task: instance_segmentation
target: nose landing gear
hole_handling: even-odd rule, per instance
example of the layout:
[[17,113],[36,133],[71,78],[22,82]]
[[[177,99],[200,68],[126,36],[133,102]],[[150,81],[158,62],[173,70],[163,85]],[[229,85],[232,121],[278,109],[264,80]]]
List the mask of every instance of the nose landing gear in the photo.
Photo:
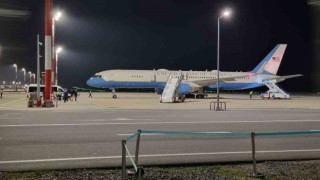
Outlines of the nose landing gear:
[[115,99],[117,99],[117,95],[115,93],[115,89],[112,89],[112,94],[113,94],[112,98]]

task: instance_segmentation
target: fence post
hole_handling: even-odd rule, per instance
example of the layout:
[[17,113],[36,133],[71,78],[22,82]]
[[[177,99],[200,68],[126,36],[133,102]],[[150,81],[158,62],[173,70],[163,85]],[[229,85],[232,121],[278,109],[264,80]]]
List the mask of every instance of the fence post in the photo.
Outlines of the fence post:
[[256,164],[255,149],[255,133],[253,132],[251,132],[251,136],[252,148],[252,153],[253,167],[253,176],[256,176],[257,174]]
[[144,173],[143,171],[143,167],[139,166],[137,169],[137,180],[142,180],[143,178],[142,177]]
[[122,146],[122,180],[125,180],[126,178],[126,151],[125,147],[126,143],[126,140],[122,140],[122,144],[121,142]]
[[136,145],[135,158],[135,163],[137,167],[138,165],[138,159],[139,153],[140,141],[141,131],[139,128],[138,133]]

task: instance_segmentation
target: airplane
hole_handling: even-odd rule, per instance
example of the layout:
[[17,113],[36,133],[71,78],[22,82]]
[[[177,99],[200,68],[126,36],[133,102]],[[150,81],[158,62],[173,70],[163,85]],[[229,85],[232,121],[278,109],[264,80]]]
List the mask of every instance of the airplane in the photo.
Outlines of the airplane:
[[[88,80],[87,81],[87,85],[92,87],[113,89],[113,98],[118,98],[114,93],[116,88],[149,88],[158,89],[160,93],[164,88],[169,76],[177,78],[181,77],[182,79],[179,91],[178,90],[179,95],[183,95],[199,91],[201,91],[203,87],[217,88],[217,70],[207,71],[171,71],[164,69],[160,69],[156,70],[108,70],[97,73]],[[233,72],[219,71],[219,90],[241,90],[255,88],[263,86],[266,86],[270,88],[276,86],[275,84],[283,81],[287,79],[302,76],[301,74],[282,76],[278,76],[277,73],[283,57],[287,44],[278,44],[273,49],[252,71],[246,72]]]

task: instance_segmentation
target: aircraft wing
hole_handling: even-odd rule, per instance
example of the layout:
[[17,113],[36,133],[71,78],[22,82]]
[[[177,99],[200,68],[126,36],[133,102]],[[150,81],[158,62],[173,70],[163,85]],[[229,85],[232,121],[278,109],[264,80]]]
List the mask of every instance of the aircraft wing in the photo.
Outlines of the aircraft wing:
[[280,81],[284,81],[286,79],[298,77],[303,76],[302,74],[296,74],[294,75],[280,76],[269,79],[272,80],[276,80],[277,82]]
[[[186,84],[187,82],[190,86],[197,87],[201,87],[208,86],[212,84],[215,84],[219,81],[216,79],[207,79],[205,80],[201,80],[185,82]],[[219,78],[220,82],[231,81],[236,81],[238,77],[239,78],[248,77],[248,75],[244,75],[246,76],[237,76],[229,77]],[[250,75],[253,76],[257,74],[255,74]]]

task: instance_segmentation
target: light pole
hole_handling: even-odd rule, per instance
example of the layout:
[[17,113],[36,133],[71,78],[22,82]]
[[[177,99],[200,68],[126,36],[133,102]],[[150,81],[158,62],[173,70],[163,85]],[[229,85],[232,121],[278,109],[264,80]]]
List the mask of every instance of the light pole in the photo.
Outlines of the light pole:
[[41,58],[40,53],[40,48],[39,46],[43,44],[41,43],[39,38],[39,34],[37,34],[37,107],[41,106],[40,91],[40,56]]
[[15,81],[17,81],[17,68],[18,68],[17,64],[13,64],[13,65],[15,68]]
[[33,78],[33,82],[35,85],[35,73],[32,74]]
[[[17,82],[17,68],[18,68],[17,64],[13,64],[13,65],[15,68],[15,82]],[[16,86],[16,92],[17,90],[17,84]]]
[[30,85],[32,82],[31,83],[31,78],[32,74],[30,70],[29,72],[28,72],[30,80],[29,78],[30,81]]
[[[52,20],[52,52],[54,53],[58,52],[55,49],[55,21],[57,21],[61,18],[62,14],[59,10],[53,17]],[[56,65],[57,60],[54,59],[56,58],[53,53],[52,60],[52,70],[57,69],[57,63]],[[55,74],[56,78],[55,76],[56,83],[57,81],[57,74]]]
[[26,73],[26,69],[24,68],[22,68],[22,70],[24,74],[24,82],[23,80],[24,84],[26,83],[25,80],[26,80],[25,77]]
[[220,18],[229,16],[230,15],[230,11],[229,10],[225,10],[221,16],[219,17],[217,21],[218,25],[217,28],[218,26],[217,35],[217,105],[216,109],[217,111],[221,110],[219,103],[219,87],[220,83],[219,74],[220,69],[219,65],[220,61],[220,51],[219,53],[220,49]]
[[60,47],[58,47],[55,54],[56,58],[55,56],[56,62],[56,70],[55,68],[56,72],[55,71],[56,75],[56,78],[55,81],[56,79],[55,83],[58,87],[58,55],[62,50],[62,48]]

